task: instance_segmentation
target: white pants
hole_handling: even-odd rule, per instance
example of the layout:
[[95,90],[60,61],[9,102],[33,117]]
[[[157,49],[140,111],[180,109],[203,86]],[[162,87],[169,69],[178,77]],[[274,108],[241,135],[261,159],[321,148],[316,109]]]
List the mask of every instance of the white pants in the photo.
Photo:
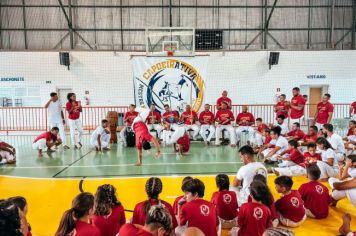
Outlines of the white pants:
[[188,130],[193,130],[193,135],[192,137],[195,141],[197,138],[198,133],[199,135],[199,126],[195,124],[191,124],[193,125],[184,125],[186,131],[188,132]]
[[329,180],[329,184],[333,190],[331,194],[331,197],[336,200],[340,200],[344,198],[348,198],[348,200],[352,203],[355,208],[356,206],[356,188],[349,189],[345,190],[335,190],[334,187],[334,183],[342,182],[344,182],[340,180],[335,178],[330,178]]
[[[269,153],[270,152],[274,149],[272,148],[268,148],[263,151],[262,152],[263,156],[266,157]],[[278,152],[276,153],[269,158],[269,160],[273,161],[277,161],[278,160],[277,157],[279,154]]]
[[63,123],[61,122],[53,122],[49,123],[50,129],[52,129],[54,127],[58,127],[59,131],[59,135],[61,139],[63,145],[66,145],[66,137]]
[[165,144],[170,145],[168,144],[173,144],[177,142],[179,138],[183,137],[186,131],[185,132],[185,127],[179,127],[177,126],[175,130],[176,131],[171,131],[163,130],[162,135],[162,139]]
[[328,165],[326,162],[322,161],[317,161],[317,165],[319,168],[321,172],[320,179],[325,179],[331,177],[336,177],[338,174],[338,170],[332,166]]
[[[210,142],[212,138],[215,134],[215,127],[213,125],[203,124],[205,125],[201,125],[200,130],[200,132],[199,132],[201,136],[205,142]],[[209,131],[209,133],[208,138],[206,132]]]
[[356,121],[356,112],[354,115],[353,113],[351,120],[352,120]]
[[216,130],[216,139],[215,141],[216,145],[220,145],[221,141],[220,140],[222,132],[225,128],[229,134],[230,139],[230,143],[231,145],[235,145],[237,143],[236,138],[235,130],[234,129],[232,125],[217,125]]
[[47,142],[45,138],[41,138],[43,139],[40,139],[36,142],[32,144],[32,148],[36,150],[46,150],[47,148]]
[[124,126],[120,132],[120,138],[125,146],[127,145],[126,138],[126,137],[125,133],[128,126]]
[[301,221],[297,222],[295,222],[283,217],[284,216],[280,215],[279,222],[283,225],[290,227],[297,227],[301,225],[305,220],[307,217],[305,214],[303,218]]
[[337,161],[341,162],[345,160],[345,154],[343,153],[336,153],[336,157]]
[[324,124],[318,123],[316,121],[315,125],[318,129],[319,132],[323,127]]
[[3,159],[0,159],[0,164],[4,164],[8,162],[9,161],[13,161],[15,158],[15,156],[6,151],[0,150],[0,157]]
[[68,122],[70,130],[71,141],[72,145],[75,145],[75,129],[77,129],[78,133],[78,142],[81,142],[83,134],[83,130],[81,120],[79,119],[74,120],[70,119],[68,119]]
[[292,166],[280,168],[274,168],[280,175],[289,176],[302,176],[306,175],[306,171],[305,168],[304,168],[299,165],[294,165]]
[[264,142],[264,138],[260,133],[256,132],[255,131],[253,139],[249,141],[253,142],[251,143],[258,146],[262,146]]
[[[109,146],[111,135],[109,134],[104,134],[106,135],[101,135],[100,139],[101,143],[101,148],[107,148]],[[97,135],[93,136],[92,134],[91,140],[90,142],[91,146],[95,147],[99,147],[98,141],[97,139]]]
[[149,131],[154,130],[157,132],[157,137],[160,138],[161,136],[162,126],[159,124],[147,124],[148,129]]
[[292,125],[296,122],[297,122],[301,125],[302,125],[304,117],[303,115],[302,117],[295,119],[289,118],[289,129],[291,130],[292,129]]
[[253,142],[253,139],[255,131],[251,126],[240,126],[236,128],[236,136],[237,142],[241,140],[241,136],[243,133],[244,132],[248,132],[248,140],[251,142]]

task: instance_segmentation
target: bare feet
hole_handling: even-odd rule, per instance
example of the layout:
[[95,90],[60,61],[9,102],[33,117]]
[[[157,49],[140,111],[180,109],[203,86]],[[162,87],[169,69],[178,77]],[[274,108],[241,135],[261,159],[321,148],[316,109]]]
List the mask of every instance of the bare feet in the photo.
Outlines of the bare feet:
[[142,163],[140,162],[138,162],[134,165],[137,166],[142,166]]
[[351,218],[350,214],[344,214],[342,218],[343,218],[343,223],[339,229],[339,231],[342,235],[346,235],[350,232],[351,232],[350,228]]
[[64,145],[63,148],[65,149],[69,149],[71,148],[67,145]]
[[14,160],[9,160],[8,159],[7,164],[15,164],[16,163],[16,159],[12,159]]
[[155,158],[158,159],[160,158],[160,152],[158,152],[155,154]]
[[106,151],[111,150],[109,147],[104,147],[103,150]]
[[237,147],[236,146],[236,144],[231,144],[230,146],[233,148]]
[[334,199],[331,197],[330,196],[331,200],[330,206],[335,207],[336,207],[338,201]]
[[43,150],[39,150],[38,155],[38,157],[42,157],[43,156],[42,151]]

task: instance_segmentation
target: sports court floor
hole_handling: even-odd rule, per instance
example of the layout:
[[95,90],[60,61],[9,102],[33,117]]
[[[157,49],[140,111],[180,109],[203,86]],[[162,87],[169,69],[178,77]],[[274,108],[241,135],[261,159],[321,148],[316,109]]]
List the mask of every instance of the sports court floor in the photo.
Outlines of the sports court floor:
[[[153,155],[144,154],[142,167],[134,166],[137,156],[135,148],[123,148],[119,145],[112,145],[112,150],[103,154],[98,154],[87,146],[89,142],[89,135],[85,136],[83,149],[77,150],[72,149],[64,151],[60,146],[58,151],[49,155],[45,152],[43,158],[38,158],[36,151],[30,147],[34,136],[8,136],[1,136],[1,139],[11,144],[17,148],[17,165],[6,165],[0,167],[0,199],[17,195],[25,196],[29,204],[29,213],[28,218],[33,230],[34,235],[45,236],[53,235],[63,212],[70,207],[71,200],[81,191],[88,191],[93,193],[100,184],[109,183],[115,185],[118,190],[119,198],[127,210],[132,210],[137,203],[145,199],[144,187],[147,176],[161,176],[163,183],[163,191],[161,198],[172,203],[177,196],[181,195],[180,187],[183,176],[193,175],[203,180],[206,186],[205,199],[210,200],[212,193],[216,190],[214,176],[218,173],[228,173],[232,178],[242,164],[237,150],[228,146],[214,147],[206,147],[201,143],[193,143],[188,156],[180,157],[174,153],[171,147],[162,148],[162,155],[160,159],[154,159]],[[330,216],[324,220],[313,220],[309,219],[300,227],[293,230],[298,235],[337,235],[343,213],[347,212],[352,213],[354,230],[356,229],[356,209],[346,200],[342,200],[336,208],[330,208]],[[274,176],[272,174],[269,178],[269,185],[275,197],[279,198],[274,189]],[[306,181],[305,177],[294,178],[296,188]],[[125,217],[130,218],[132,213],[127,212]],[[227,236],[227,231],[222,233]]]

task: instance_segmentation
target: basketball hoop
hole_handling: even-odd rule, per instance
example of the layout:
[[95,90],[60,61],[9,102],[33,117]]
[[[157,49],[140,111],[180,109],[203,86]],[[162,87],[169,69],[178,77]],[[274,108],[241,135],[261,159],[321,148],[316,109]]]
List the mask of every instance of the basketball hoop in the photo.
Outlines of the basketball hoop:
[[176,41],[164,41],[163,44],[163,51],[165,51],[167,56],[170,57],[174,56],[174,53],[178,48],[179,43]]

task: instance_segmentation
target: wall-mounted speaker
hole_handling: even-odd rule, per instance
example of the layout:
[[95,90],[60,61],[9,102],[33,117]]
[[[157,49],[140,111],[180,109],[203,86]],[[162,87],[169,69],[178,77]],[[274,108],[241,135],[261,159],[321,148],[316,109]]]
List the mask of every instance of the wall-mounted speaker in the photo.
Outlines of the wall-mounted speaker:
[[270,70],[272,65],[277,65],[279,61],[279,58],[280,52],[270,52],[269,59],[269,68]]
[[68,70],[69,70],[70,62],[70,56],[68,52],[59,52],[60,65],[68,66]]

